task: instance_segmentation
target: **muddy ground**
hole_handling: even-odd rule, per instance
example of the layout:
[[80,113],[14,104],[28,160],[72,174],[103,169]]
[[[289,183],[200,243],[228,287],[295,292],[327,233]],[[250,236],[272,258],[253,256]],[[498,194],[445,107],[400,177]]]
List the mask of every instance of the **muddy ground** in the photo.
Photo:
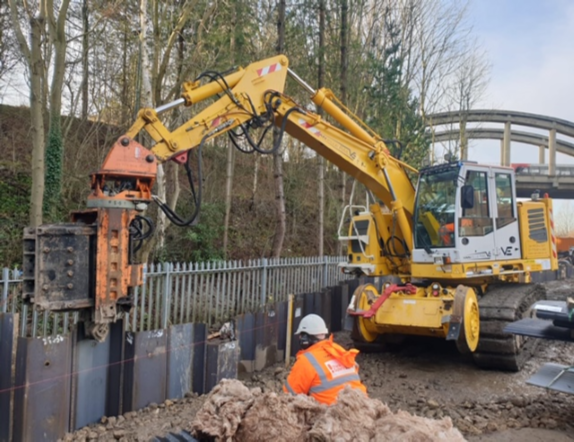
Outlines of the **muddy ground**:
[[[569,364],[574,363],[574,344],[552,341],[542,341],[538,352],[519,374],[480,370],[469,360],[459,355],[453,344],[440,339],[411,339],[398,350],[382,353],[360,354],[358,358],[363,382],[367,385],[370,396],[385,402],[394,412],[400,409],[419,415],[432,418],[451,417],[454,424],[469,441],[521,442],[574,441],[574,395],[553,392],[527,385],[525,381],[546,362]],[[146,441],[156,436],[189,429],[193,417],[204,401],[204,397],[190,396],[182,400],[151,405],[137,412],[131,412],[119,417],[103,418],[100,424],[88,427],[66,436],[65,440],[101,440]],[[287,373],[282,363],[242,380],[250,387],[258,386],[265,390],[279,391]],[[548,299],[564,299],[574,291],[569,283],[555,282],[548,284]],[[344,346],[352,344],[347,333],[337,333],[336,340]]]

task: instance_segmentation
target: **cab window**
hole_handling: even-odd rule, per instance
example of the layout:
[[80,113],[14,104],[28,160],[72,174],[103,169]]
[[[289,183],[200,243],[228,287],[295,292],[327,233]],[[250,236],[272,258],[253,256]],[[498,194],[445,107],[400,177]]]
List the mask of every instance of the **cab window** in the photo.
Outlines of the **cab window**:
[[511,175],[506,173],[497,173],[495,176],[497,201],[496,199],[497,210],[496,227],[498,229],[507,225],[515,221],[514,206],[512,187]]
[[465,184],[473,186],[474,192],[474,205],[470,208],[463,208],[462,216],[459,221],[459,235],[463,237],[466,236],[485,236],[493,231],[493,221],[490,214],[488,188],[487,173],[480,171],[467,171]]

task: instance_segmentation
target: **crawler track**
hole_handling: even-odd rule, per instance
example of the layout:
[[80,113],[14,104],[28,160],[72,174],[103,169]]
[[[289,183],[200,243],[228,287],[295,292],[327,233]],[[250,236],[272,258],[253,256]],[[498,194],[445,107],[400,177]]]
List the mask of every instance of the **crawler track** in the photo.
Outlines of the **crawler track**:
[[481,368],[511,371],[519,371],[536,350],[538,343],[537,339],[527,338],[503,333],[504,327],[509,323],[527,316],[530,306],[536,301],[546,299],[546,290],[541,284],[511,284],[491,287],[479,301],[480,317],[480,338],[477,350],[473,354],[474,361]]

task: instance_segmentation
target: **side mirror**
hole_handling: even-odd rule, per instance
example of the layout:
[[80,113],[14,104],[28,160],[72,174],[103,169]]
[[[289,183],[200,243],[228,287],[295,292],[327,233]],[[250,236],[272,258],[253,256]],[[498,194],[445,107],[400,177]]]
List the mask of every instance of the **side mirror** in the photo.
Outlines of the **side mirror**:
[[461,207],[464,209],[470,209],[474,207],[474,189],[472,185],[463,185],[461,188]]

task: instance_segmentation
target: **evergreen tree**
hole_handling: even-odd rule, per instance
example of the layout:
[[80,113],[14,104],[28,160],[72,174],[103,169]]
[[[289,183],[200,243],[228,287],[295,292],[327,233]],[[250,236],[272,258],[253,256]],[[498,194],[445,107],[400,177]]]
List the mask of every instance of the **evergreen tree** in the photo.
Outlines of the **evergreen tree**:
[[372,52],[368,54],[368,68],[372,77],[372,83],[364,89],[367,95],[368,111],[365,119],[368,125],[385,139],[392,155],[414,167],[419,167],[428,154],[429,142],[426,136],[424,122],[418,111],[419,104],[408,85],[403,80],[401,52],[401,43],[398,37],[400,31],[392,24],[388,24],[388,31],[391,42],[382,52],[382,57],[376,57]]

